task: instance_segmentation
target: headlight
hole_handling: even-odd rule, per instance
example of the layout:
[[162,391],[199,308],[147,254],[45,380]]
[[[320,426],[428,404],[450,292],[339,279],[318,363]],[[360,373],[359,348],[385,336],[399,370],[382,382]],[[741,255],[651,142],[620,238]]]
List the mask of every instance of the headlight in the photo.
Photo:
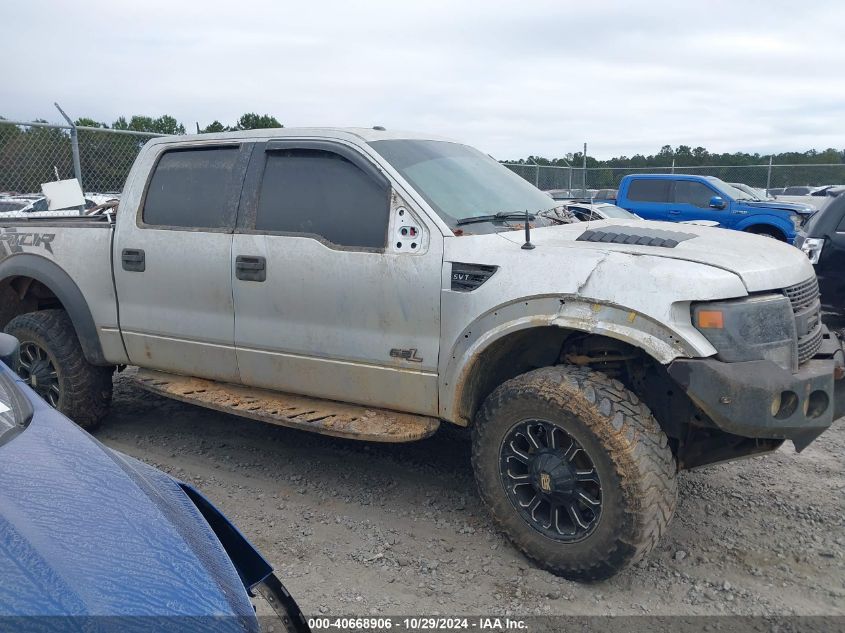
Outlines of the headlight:
[[805,238],[800,245],[801,250],[807,255],[811,264],[816,264],[819,262],[822,249],[824,245],[824,239],[816,238]]
[[725,362],[737,362],[767,359],[792,372],[797,356],[797,340],[793,313],[790,301],[784,295],[765,295],[743,299],[692,305],[693,324],[717,349],[719,359]]
[[798,230],[802,227],[803,219],[801,215],[795,214],[791,214],[790,219],[793,224],[795,229]]

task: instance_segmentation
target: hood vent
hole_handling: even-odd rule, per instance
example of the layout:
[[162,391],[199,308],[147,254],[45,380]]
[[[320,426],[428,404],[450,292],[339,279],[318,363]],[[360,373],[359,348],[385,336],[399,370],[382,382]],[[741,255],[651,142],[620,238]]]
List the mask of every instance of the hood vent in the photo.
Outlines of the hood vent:
[[497,266],[484,265],[468,263],[453,262],[451,276],[451,291],[470,292],[478,288],[492,276],[497,270]]
[[587,230],[575,240],[578,241],[608,243],[673,248],[683,241],[695,238],[695,234],[685,233],[642,227],[617,226],[619,227],[609,227],[599,230]]

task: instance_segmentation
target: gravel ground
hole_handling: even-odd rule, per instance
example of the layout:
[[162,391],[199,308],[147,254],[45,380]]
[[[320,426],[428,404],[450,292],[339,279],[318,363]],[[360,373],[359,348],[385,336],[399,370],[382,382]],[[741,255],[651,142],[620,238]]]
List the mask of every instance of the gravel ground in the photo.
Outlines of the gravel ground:
[[468,436],[463,430],[447,428],[428,440],[406,445],[379,445],[329,438],[255,422],[150,395],[119,376],[112,413],[95,435],[103,442],[196,485],[231,518],[269,560],[307,615],[332,614],[515,614],[642,614],[845,615],[845,496],[845,422],[840,421],[799,456],[790,444],[772,455],[706,468],[680,475],[680,504],[668,533],[646,561],[605,583],[581,586],[537,569],[494,530],[476,491],[470,465]]

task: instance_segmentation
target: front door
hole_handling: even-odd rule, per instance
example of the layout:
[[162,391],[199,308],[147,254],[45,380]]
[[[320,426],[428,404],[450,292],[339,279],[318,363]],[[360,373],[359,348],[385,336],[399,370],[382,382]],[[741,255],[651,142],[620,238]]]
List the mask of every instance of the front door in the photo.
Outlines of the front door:
[[242,383],[287,392],[424,414],[437,415],[437,369],[439,348],[442,235],[425,221],[422,213],[403,201],[380,170],[357,148],[333,142],[284,140],[256,146],[246,178],[232,254],[234,271],[235,341]]
[[131,364],[182,374],[234,382],[239,380],[234,344],[231,253],[236,212],[250,147],[239,144],[219,146],[204,144],[196,147],[163,149],[156,155],[148,157],[152,171],[148,181],[132,183],[118,213],[138,212],[133,222],[121,217],[117,223],[113,261],[121,332]]
[[717,221],[723,228],[731,228],[735,221],[730,212],[729,205],[722,209],[709,206],[713,197],[721,197],[727,206],[731,202],[723,194],[698,181],[686,180],[674,180],[673,209],[683,220],[708,220]]

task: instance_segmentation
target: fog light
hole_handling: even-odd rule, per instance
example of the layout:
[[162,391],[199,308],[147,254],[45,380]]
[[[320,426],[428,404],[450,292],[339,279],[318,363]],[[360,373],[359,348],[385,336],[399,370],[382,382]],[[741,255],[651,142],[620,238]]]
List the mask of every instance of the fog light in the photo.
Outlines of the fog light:
[[811,393],[805,404],[805,416],[811,418],[817,418],[824,414],[829,405],[829,397],[827,393],[820,390],[818,390]]
[[784,391],[773,398],[772,407],[773,416],[777,419],[786,419],[792,416],[797,409],[799,400],[797,394],[791,391]]

